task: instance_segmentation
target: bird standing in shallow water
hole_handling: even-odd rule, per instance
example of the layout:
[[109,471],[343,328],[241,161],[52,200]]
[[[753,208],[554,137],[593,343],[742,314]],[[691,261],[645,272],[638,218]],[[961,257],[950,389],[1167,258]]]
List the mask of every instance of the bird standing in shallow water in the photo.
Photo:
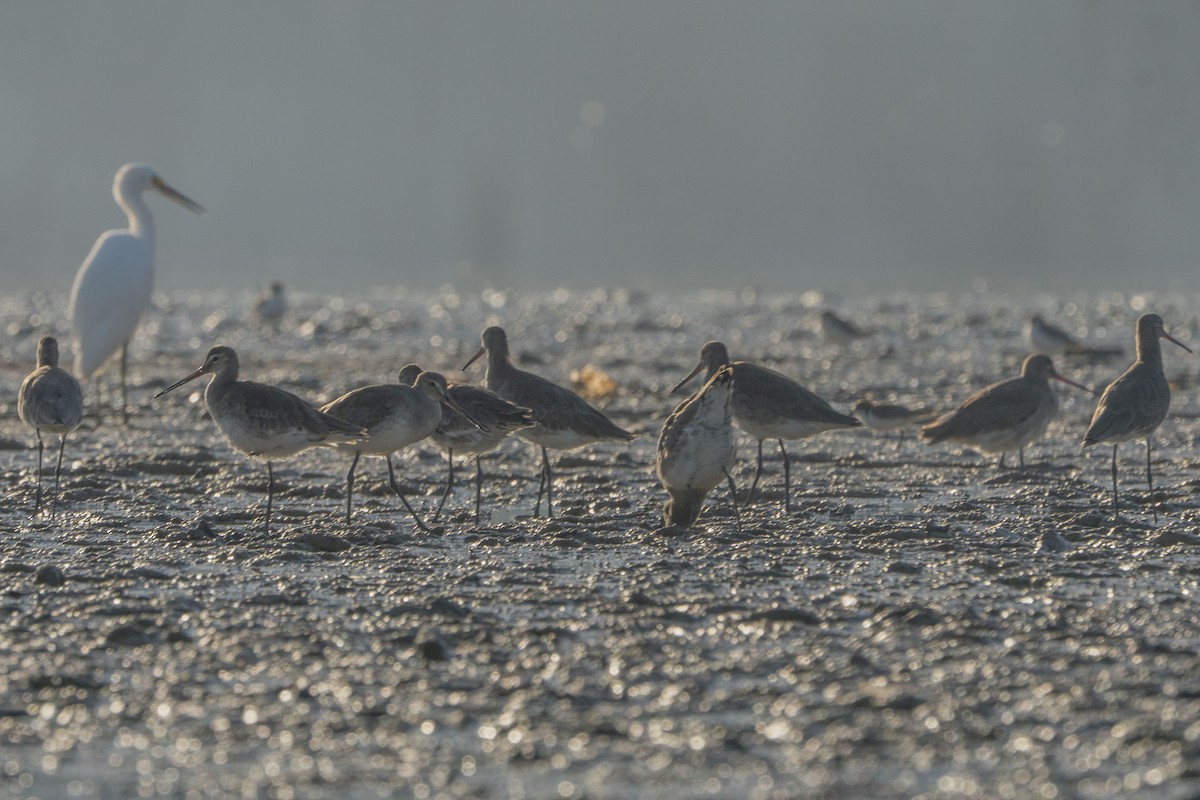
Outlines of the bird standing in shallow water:
[[735,518],[740,526],[736,497],[736,489],[731,473],[735,451],[732,427],[732,405],[735,383],[733,368],[727,365],[719,368],[698,392],[678,405],[664,423],[658,439],[656,453],[656,474],[669,495],[664,511],[664,524],[669,527],[689,529],[698,519],[705,497],[723,478],[728,482]]
[[706,371],[706,380],[711,379],[723,365],[733,366],[733,387],[732,414],[734,423],[758,442],[757,466],[747,502],[751,501],[760,478],[763,465],[763,440],[778,439],[784,467],[784,508],[790,509],[790,463],[782,440],[804,438],[828,430],[861,426],[861,422],[853,417],[837,412],[825,401],[795,381],[773,370],[744,361],[730,362],[725,344],[711,340],[702,347],[699,364],[671,390],[676,393],[702,370]]
[[239,362],[234,349],[224,346],[216,346],[210,349],[202,365],[189,375],[154,396],[157,398],[203,375],[211,375],[204,397],[207,410],[220,431],[234,448],[253,458],[265,460],[268,468],[268,491],[264,533],[269,533],[273,496],[273,460],[289,457],[314,446],[333,446],[344,442],[355,443],[364,440],[367,434],[362,428],[316,410],[307,402],[291,393],[273,386],[238,380]]
[[[1083,442],[1083,447],[1106,442],[1113,442],[1112,466],[1113,500],[1114,514],[1118,514],[1117,453],[1120,442],[1144,437],[1146,441],[1146,472],[1149,494],[1153,500],[1151,445],[1153,434],[1165,418],[1170,407],[1170,389],[1163,372],[1159,338],[1165,338],[1191,353],[1188,347],[1165,331],[1163,321],[1158,314],[1144,314],[1136,322],[1136,360],[1124,373],[1106,387],[1097,404]],[[1153,507],[1154,518],[1157,522],[1157,508]]]
[[133,163],[124,165],[116,174],[113,186],[114,199],[128,217],[128,229],[107,231],[99,237],[77,273],[70,298],[69,317],[76,345],[75,372],[80,378],[87,379],[120,349],[121,411],[123,421],[128,422],[127,364],[128,344],[151,298],[154,279],[155,225],[143,194],[153,189],[196,213],[204,213],[202,207],[166,184],[150,166]]
[[1058,410],[1058,398],[1048,382],[1051,378],[1087,391],[1091,390],[1059,374],[1048,355],[1036,354],[1027,357],[1023,363],[1021,376],[993,384],[975,393],[957,408],[921,428],[921,437],[932,444],[948,441],[964,444],[984,452],[1001,454],[999,466],[1004,469],[1004,452],[1018,449],[1020,467],[1024,468],[1023,447],[1042,436]]
[[58,497],[63,456],[67,435],[79,425],[82,419],[83,403],[81,387],[76,379],[58,366],[59,356],[57,341],[54,337],[46,336],[39,340],[37,350],[37,366],[24,380],[19,390],[17,409],[19,418],[35,429],[38,447],[37,482],[35,497],[34,516],[40,511],[42,494],[43,432],[60,435],[60,446],[55,471],[55,496]]
[[442,420],[441,401],[462,413],[453,399],[448,397],[445,378],[438,373],[420,372],[411,385],[401,380],[394,384],[373,385],[353,390],[322,407],[320,411],[366,430],[366,440],[336,445],[339,450],[354,450],[354,457],[347,474],[346,522],[350,522],[355,469],[361,455],[386,457],[388,470],[389,484],[422,531],[429,532],[430,528],[422,521],[397,484],[391,454],[431,435]]
[[571,449],[602,440],[631,441],[635,435],[622,429],[572,391],[512,365],[509,359],[509,349],[505,331],[496,325],[484,330],[481,336],[481,347],[462,369],[466,369],[486,353],[487,357],[486,386],[492,391],[519,406],[529,409],[537,423],[516,433],[541,448],[542,462],[535,515],[539,513],[543,493],[547,499],[547,515],[553,517],[553,477],[548,456],[548,449]]
[[[529,409],[518,406],[485,388],[468,384],[450,383],[447,388],[448,395],[470,418],[448,404],[442,404],[440,421],[430,438],[446,455],[448,463],[447,481],[433,518],[436,522],[454,485],[454,453],[474,454],[476,467],[475,490],[475,523],[480,520],[483,477],[480,456],[497,448],[509,434],[534,425],[534,419]],[[399,379],[402,384],[412,384],[421,371],[420,366],[409,364],[401,369]]]

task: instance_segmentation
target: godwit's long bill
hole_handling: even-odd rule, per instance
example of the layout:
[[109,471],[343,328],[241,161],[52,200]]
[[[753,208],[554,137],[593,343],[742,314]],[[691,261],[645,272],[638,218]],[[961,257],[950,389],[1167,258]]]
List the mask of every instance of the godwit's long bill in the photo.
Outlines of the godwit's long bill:
[[264,532],[269,532],[273,497],[273,460],[292,456],[314,446],[359,442],[367,436],[363,428],[319,411],[294,394],[273,386],[238,380],[239,362],[234,349],[224,346],[211,347],[201,367],[154,396],[157,398],[205,374],[211,376],[204,394],[207,410],[222,434],[235,449],[253,458],[265,460],[268,468],[268,491]]
[[60,436],[60,445],[55,471],[55,498],[58,498],[63,456],[67,435],[79,425],[82,419],[83,401],[80,384],[75,378],[58,366],[59,356],[57,341],[53,336],[44,336],[38,342],[36,367],[23,381],[18,394],[17,411],[20,419],[36,430],[38,453],[34,516],[40,511],[42,497],[43,431]]
[[412,386],[401,380],[394,384],[373,385],[356,389],[323,406],[320,410],[367,431],[366,440],[337,444],[338,450],[353,451],[354,456],[347,474],[346,522],[351,518],[355,469],[361,455],[381,456],[386,459],[390,485],[421,530],[428,532],[429,528],[409,502],[397,483],[391,458],[392,454],[431,435],[442,418],[441,402],[445,402],[460,413],[464,413],[448,394],[445,377],[435,372],[422,372],[417,375]]
[[664,511],[664,524],[669,527],[690,528],[698,519],[706,495],[724,478],[728,483],[735,516],[740,530],[735,487],[731,472],[735,451],[732,427],[732,406],[735,383],[733,368],[727,365],[719,368],[697,393],[680,403],[665,421],[658,438],[656,452],[656,474],[669,496]]
[[839,413],[825,401],[795,381],[776,371],[744,361],[730,362],[726,346],[718,341],[711,341],[702,346],[699,364],[673,388],[677,392],[703,370],[710,380],[723,365],[732,364],[734,377],[733,384],[732,415],[735,425],[757,440],[758,450],[757,466],[747,502],[753,498],[763,468],[763,440],[778,439],[784,469],[784,508],[790,510],[790,464],[783,441],[805,438],[829,430],[862,426],[861,422],[852,416]]
[[76,275],[69,303],[69,318],[76,345],[75,372],[81,378],[87,379],[120,349],[121,410],[123,421],[128,422],[127,361],[128,344],[151,298],[154,279],[155,225],[144,195],[148,191],[156,191],[196,213],[203,213],[203,207],[172,188],[148,165],[132,163],[122,166],[114,178],[113,196],[128,218],[128,229],[107,231],[98,238]]
[[983,452],[1001,454],[999,466],[1004,468],[1004,454],[1014,449],[1018,451],[1020,467],[1024,468],[1023,447],[1040,438],[1057,413],[1059,405],[1057,396],[1049,384],[1050,378],[1090,392],[1088,388],[1058,373],[1049,357],[1042,353],[1026,357],[1019,377],[989,385],[968,398],[961,406],[924,426],[920,435],[931,444],[947,441],[966,445]]
[[539,514],[542,494],[547,496],[547,515],[553,517],[553,477],[548,456],[548,449],[571,449],[603,440],[631,441],[635,435],[622,429],[572,391],[512,365],[509,359],[509,349],[506,334],[500,327],[492,326],[482,332],[480,350],[462,367],[464,371],[486,353],[487,357],[486,385],[488,389],[515,404],[530,410],[537,424],[519,431],[517,435],[535,444],[541,449],[542,463],[535,514]]
[[[1190,353],[1191,349],[1165,331],[1163,321],[1158,314],[1144,314],[1136,322],[1136,360],[1124,373],[1106,387],[1097,404],[1083,442],[1083,447],[1106,442],[1113,443],[1111,470],[1114,514],[1119,514],[1117,475],[1117,452],[1119,443],[1137,438],[1146,438],[1146,474],[1150,498],[1153,503],[1151,456],[1153,434],[1166,417],[1170,404],[1170,388],[1163,372],[1160,339],[1167,339]],[[1155,522],[1158,508],[1152,506]]]
[[[480,456],[497,448],[509,434],[534,425],[534,419],[529,409],[516,405],[485,388],[464,383],[450,383],[446,392],[456,405],[442,404],[441,419],[430,439],[446,454],[448,466],[447,481],[433,518],[437,522],[453,486],[455,454],[474,454],[476,470],[475,483],[475,523],[480,521],[483,478]],[[421,372],[420,366],[410,364],[401,369],[399,383],[411,384]],[[464,414],[455,409],[460,407]]]

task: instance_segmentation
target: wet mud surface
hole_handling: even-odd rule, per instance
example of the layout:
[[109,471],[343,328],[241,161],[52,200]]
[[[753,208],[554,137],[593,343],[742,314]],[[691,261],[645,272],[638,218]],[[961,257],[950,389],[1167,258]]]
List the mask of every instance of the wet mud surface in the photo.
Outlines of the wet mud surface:
[[[858,396],[947,409],[984,384],[1016,374],[1025,349],[1020,326],[1036,310],[1095,343],[1124,345],[1126,356],[1102,360],[1055,359],[1061,373],[1100,388],[1131,360],[1133,323],[1141,309],[1160,312],[1173,335],[1196,347],[1198,297],[910,297],[837,304],[873,334],[842,350],[815,333],[822,299],[810,295],[558,293],[522,297],[392,291],[342,299],[299,297],[282,333],[245,325],[246,296],[159,297],[132,348],[133,423],[123,429],[84,387],[91,412],[67,444],[67,468],[56,516],[32,519],[34,436],[15,417],[15,397],[40,333],[58,333],[65,297],[20,296],[0,305],[0,526],[0,797],[737,797],[1193,797],[1200,793],[1200,398],[1200,359],[1167,344],[1165,372],[1174,385],[1173,411],[1155,439],[1156,495],[1147,498],[1142,444],[1121,446],[1122,514],[1111,512],[1109,448],[1078,449],[1095,398],[1062,386],[1060,415],[1019,472],[969,452],[854,430],[791,443],[793,509],[783,509],[779,449],[768,442],[765,481],[737,527],[726,492],[714,492],[696,530],[678,535],[658,531],[664,494],[653,478],[654,436],[676,401],[667,390],[693,367],[705,340],[723,338],[732,355],[782,369],[848,413]],[[213,343],[237,348],[244,378],[278,384],[318,402],[365,383],[387,382],[409,360],[456,377],[486,324],[504,324],[520,365],[560,382],[589,363],[616,380],[618,393],[595,402],[639,439],[560,454],[555,520],[531,519],[538,463],[530,446],[514,441],[485,459],[484,520],[471,516],[473,465],[464,460],[439,533],[418,533],[390,489],[381,459],[359,464],[354,521],[343,522],[345,457],[320,449],[276,465],[275,526],[263,535],[266,469],[230,450],[204,414],[199,382],[156,401],[151,396],[195,368]],[[429,446],[398,457],[398,478],[418,507],[431,514],[445,476],[445,460]],[[755,443],[739,439],[738,483],[749,486]]]

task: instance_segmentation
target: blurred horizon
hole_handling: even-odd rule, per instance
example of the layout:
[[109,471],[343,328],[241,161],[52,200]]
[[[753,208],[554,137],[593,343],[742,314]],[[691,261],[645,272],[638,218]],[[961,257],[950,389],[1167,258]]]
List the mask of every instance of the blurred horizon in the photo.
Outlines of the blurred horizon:
[[200,218],[154,194],[148,199],[157,224],[157,289],[239,291],[280,279],[295,290],[350,293],[378,286],[456,287],[817,290],[836,294],[970,290],[981,283],[1006,292],[1195,290],[1200,223],[1200,5],[1192,3],[1051,2],[715,2],[711,0],[388,4],[315,2],[159,4],[119,0],[107,3],[15,4],[0,12],[0,282],[5,291],[50,290],[67,295],[76,270],[100,232],[126,224],[110,193],[113,173],[129,160],[151,163],[169,184],[208,208]]

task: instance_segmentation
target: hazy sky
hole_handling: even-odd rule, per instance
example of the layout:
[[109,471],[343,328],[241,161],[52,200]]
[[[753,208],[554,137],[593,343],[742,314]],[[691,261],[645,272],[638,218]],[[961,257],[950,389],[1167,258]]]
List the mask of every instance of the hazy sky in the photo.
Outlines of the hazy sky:
[[362,290],[376,285],[723,287],[857,291],[968,289],[979,277],[1006,291],[1200,288],[1200,4],[1030,0],[823,2],[553,0],[545,2],[162,2],[6,3],[0,13],[0,288],[68,289],[74,272],[99,232],[125,224],[110,195],[112,175],[124,161],[144,161],[209,210],[202,218],[156,196],[159,288],[246,288],[275,278],[309,290]]

